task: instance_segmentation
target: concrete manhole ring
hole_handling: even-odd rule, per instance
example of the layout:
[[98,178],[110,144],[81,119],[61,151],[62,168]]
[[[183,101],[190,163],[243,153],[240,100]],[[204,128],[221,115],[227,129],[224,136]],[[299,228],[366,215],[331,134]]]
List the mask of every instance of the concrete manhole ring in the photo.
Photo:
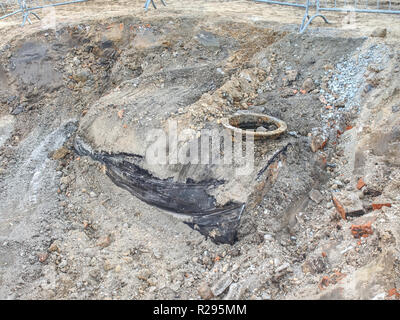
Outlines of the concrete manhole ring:
[[[245,135],[252,135],[255,140],[260,139],[272,139],[277,137],[283,133],[287,130],[287,126],[285,122],[279,119],[265,114],[251,113],[242,113],[238,114],[235,114],[227,118],[223,118],[220,123],[227,129],[234,133]],[[273,129],[267,129],[273,126]]]

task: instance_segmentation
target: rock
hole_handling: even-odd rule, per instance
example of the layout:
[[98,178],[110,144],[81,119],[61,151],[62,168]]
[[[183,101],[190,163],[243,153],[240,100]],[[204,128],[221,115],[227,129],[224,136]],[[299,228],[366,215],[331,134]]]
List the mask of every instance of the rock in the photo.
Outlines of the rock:
[[381,195],[382,193],[382,192],[371,187],[368,187],[368,186],[362,189],[362,190],[364,194],[365,195],[373,197],[377,197]]
[[214,296],[218,296],[222,294],[231,284],[233,280],[232,279],[230,274],[228,274],[224,276],[219,280],[217,282],[211,289],[212,292]]
[[68,185],[70,182],[70,177],[68,176],[64,176],[60,178],[60,184]]
[[137,276],[138,279],[140,280],[147,281],[150,277],[152,273],[151,272],[149,269],[145,269],[141,270]]
[[387,34],[387,30],[386,28],[382,28],[378,27],[379,28],[374,29],[374,31],[372,32],[370,36],[373,37],[378,37],[385,38]]
[[346,220],[348,216],[351,217],[355,217],[360,216],[366,213],[361,200],[360,200],[358,195],[356,193],[345,191],[340,192],[336,192],[332,197],[335,206],[342,218]]
[[109,246],[111,243],[111,237],[108,235],[104,237],[99,239],[97,242],[97,246],[104,248]]
[[256,131],[259,132],[267,132],[268,131],[265,127],[261,126],[257,128]]
[[75,66],[79,66],[81,63],[81,62],[78,57],[74,57],[73,60],[73,62]]
[[87,69],[80,69],[80,70],[76,72],[73,76],[73,79],[78,82],[86,82],[89,78],[91,74],[89,70]]
[[321,136],[319,135],[315,136],[312,136],[311,138],[310,147],[312,151],[312,152],[316,152],[319,150],[324,148],[327,142],[328,141]]
[[69,151],[66,147],[62,147],[55,151],[54,151],[51,157],[54,160],[59,160],[64,158],[69,152]]
[[283,92],[279,95],[283,98],[287,98],[295,95],[296,94],[296,90],[294,90],[290,88],[287,88],[281,91]]
[[273,241],[273,236],[270,234],[264,234],[264,241]]
[[224,298],[224,300],[237,300],[241,299],[243,292],[243,285],[240,283],[233,283],[229,288],[229,290],[227,294]]
[[11,111],[12,116],[13,115],[17,115],[23,112],[24,110],[24,106],[22,105],[20,105],[18,106]]
[[97,197],[96,192],[95,194],[92,190],[89,194],[90,198],[96,198]]
[[106,260],[104,263],[103,268],[105,271],[109,271],[113,269],[114,268],[112,264],[111,265],[110,261]]
[[301,89],[307,92],[308,92],[312,91],[315,87],[313,80],[311,78],[307,78],[303,83]]
[[252,112],[259,113],[263,113],[265,111],[265,107],[261,106],[250,106],[248,110]]
[[287,72],[286,70],[287,79],[292,82],[293,81],[295,81],[296,80],[298,75],[298,71],[296,70],[288,70]]
[[290,264],[289,263],[285,263],[280,266],[276,268],[275,273],[282,273],[282,272],[287,270],[290,266]]
[[195,39],[202,45],[206,47],[213,48],[218,48],[220,47],[220,43],[216,36],[213,33],[206,31],[201,30],[200,33],[195,36]]
[[346,105],[346,101],[344,99],[340,99],[335,102],[335,107],[338,108],[344,108]]
[[208,300],[213,298],[214,297],[213,293],[207,283],[203,282],[202,282],[199,287],[198,289],[198,293],[203,300]]
[[48,257],[48,253],[40,253],[38,256],[39,262],[44,263],[47,259]]
[[57,244],[57,241],[55,241],[50,245],[49,250],[51,252],[55,252],[55,251],[59,252],[59,248]]
[[211,265],[212,263],[211,259],[207,256],[204,256],[202,259],[203,266],[204,265]]
[[392,113],[396,113],[400,111],[400,105],[396,105],[392,106]]
[[319,204],[323,199],[323,197],[321,193],[317,190],[314,190],[314,189],[310,191],[309,195],[310,199],[314,201],[315,203]]
[[14,129],[14,125],[15,121],[16,121],[12,115],[8,115],[0,117],[0,147],[2,147],[5,142],[11,137]]
[[153,251],[153,255],[156,259],[160,259],[162,258],[162,254],[160,250],[158,248],[154,248]]

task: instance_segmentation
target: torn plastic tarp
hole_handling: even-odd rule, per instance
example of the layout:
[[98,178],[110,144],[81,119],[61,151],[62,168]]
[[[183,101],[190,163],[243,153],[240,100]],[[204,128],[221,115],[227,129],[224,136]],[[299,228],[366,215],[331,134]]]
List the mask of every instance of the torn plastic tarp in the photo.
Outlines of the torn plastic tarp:
[[94,152],[83,142],[77,138],[74,146],[77,153],[83,156],[89,156],[94,160],[101,161],[107,168],[107,176],[118,186],[128,191],[133,195],[145,202],[149,204],[168,211],[183,215],[187,217],[187,221],[184,222],[202,234],[210,238],[217,243],[226,243],[233,244],[237,239],[237,231],[245,204],[234,202],[230,202],[222,206],[217,206],[215,198],[209,194],[214,188],[224,183],[223,181],[213,180],[208,181],[196,182],[189,180],[185,183],[176,182],[171,179],[160,179],[154,176],[146,170],[134,163],[143,158],[140,156],[126,153],[112,154],[101,152]]

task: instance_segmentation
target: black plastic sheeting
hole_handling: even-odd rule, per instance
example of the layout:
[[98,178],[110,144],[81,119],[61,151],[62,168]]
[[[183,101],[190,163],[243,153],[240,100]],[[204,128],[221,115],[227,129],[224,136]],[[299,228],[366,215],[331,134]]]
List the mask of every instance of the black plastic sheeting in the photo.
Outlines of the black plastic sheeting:
[[74,147],[76,152],[82,156],[89,156],[93,159],[105,164],[107,168],[107,175],[116,185],[128,191],[133,195],[150,205],[178,214],[185,215],[188,219],[184,222],[207,237],[209,237],[216,243],[224,243],[233,244],[237,239],[237,231],[245,204],[241,203],[233,202],[228,203],[223,206],[217,206],[215,198],[209,194],[214,188],[224,183],[223,181],[214,180],[198,182],[188,180],[184,183],[176,182],[171,179],[159,179],[135,163],[141,160],[141,156],[126,153],[112,154],[101,152],[97,153],[92,151],[80,140],[76,138]]

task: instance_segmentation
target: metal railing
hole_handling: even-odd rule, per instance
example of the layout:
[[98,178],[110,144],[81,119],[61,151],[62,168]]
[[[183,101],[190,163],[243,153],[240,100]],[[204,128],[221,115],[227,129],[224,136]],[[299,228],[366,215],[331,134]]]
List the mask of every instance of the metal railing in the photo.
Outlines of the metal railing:
[[[11,16],[21,13],[23,21],[21,26],[24,26],[27,21],[31,24],[30,15],[31,14],[35,17],[40,20],[40,17],[33,11],[40,9],[76,3],[89,1],[87,0],[74,0],[61,2],[56,0],[0,0],[0,16],[0,20],[4,19]],[[157,8],[154,0],[146,0],[144,7],[146,12],[151,4],[156,10]],[[166,6],[165,0],[161,0],[161,3]]]
[[[146,0],[144,8],[145,8],[145,11],[147,11],[150,4],[152,4],[155,10],[156,9],[158,8],[156,6],[154,0]],[[164,0],[161,0],[162,4],[165,6],[166,6],[166,2],[165,4]]]
[[[325,23],[329,23],[328,19],[321,12],[345,12],[368,13],[395,14],[400,14],[400,1],[386,0],[320,0],[288,0],[284,1],[274,0],[253,0],[256,2],[261,2],[271,4],[276,4],[286,6],[296,7],[305,9],[305,11],[300,28],[300,33],[304,32],[314,19],[319,17],[323,19]],[[310,9],[315,9],[314,15],[310,15]]]
[[4,14],[0,17],[0,21],[1,20],[17,14],[22,14],[22,26],[24,26],[27,21],[31,24],[30,13],[39,20],[41,20],[37,13],[33,12],[36,10],[70,4],[84,2],[89,0],[76,0],[68,1],[46,0],[0,0],[0,14]]

